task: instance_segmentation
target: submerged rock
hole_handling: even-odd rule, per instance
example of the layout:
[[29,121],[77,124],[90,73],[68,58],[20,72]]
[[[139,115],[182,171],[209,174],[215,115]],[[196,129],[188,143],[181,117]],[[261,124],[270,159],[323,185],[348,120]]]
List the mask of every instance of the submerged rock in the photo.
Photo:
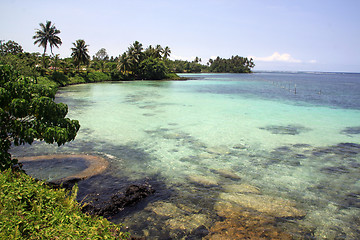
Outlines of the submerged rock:
[[228,178],[234,180],[241,180],[241,177],[234,172],[230,169],[211,169],[212,172],[221,176],[225,178]]
[[147,184],[140,185],[130,185],[125,191],[125,193],[121,192],[116,193],[112,196],[110,201],[104,203],[96,204],[91,203],[87,203],[83,206],[82,211],[91,214],[91,215],[110,216],[115,214],[124,209],[124,207],[133,205],[155,192],[151,185]]
[[253,186],[246,184],[228,184],[230,185],[226,185],[223,187],[225,190],[225,192],[230,193],[246,193],[259,194],[261,193],[259,189]]
[[259,129],[266,130],[272,133],[273,134],[293,135],[297,135],[301,133],[310,131],[312,129],[308,128],[307,128],[301,125],[289,125],[285,126],[279,125],[270,125],[268,126],[259,128]]
[[215,210],[217,211],[218,215],[224,217],[225,219],[221,221],[216,222],[210,229],[210,234],[202,239],[209,240],[214,240],[223,239],[225,240],[242,239],[293,239],[290,235],[279,228],[275,226],[277,226],[276,218],[263,213],[260,213],[229,202],[218,202],[215,206]]
[[168,202],[159,201],[148,205],[145,210],[153,212],[158,216],[167,218],[163,227],[167,232],[168,230],[171,237],[171,239],[184,239],[181,237],[187,236],[186,239],[200,239],[205,236],[209,233],[209,229],[213,221],[208,215],[199,212],[199,210],[195,210],[188,206],[183,204],[176,204]]
[[333,174],[340,174],[349,173],[350,171],[344,166],[336,166],[332,167],[325,167],[321,169],[321,171],[326,173]]
[[353,135],[354,134],[360,134],[360,126],[356,126],[358,127],[348,127],[341,131],[340,133],[345,134]]
[[160,216],[169,217],[175,217],[180,216],[185,213],[184,212],[184,211],[177,207],[175,204],[167,202],[157,202],[145,208],[146,210],[151,211]]
[[197,228],[201,226],[210,226],[212,221],[211,220],[207,215],[203,214],[190,214],[192,215],[183,216],[179,216],[168,220],[164,223],[167,225],[172,229],[179,229],[188,232],[190,232]]
[[283,218],[300,218],[305,216],[305,212],[302,211],[295,208],[295,203],[291,201],[278,197],[274,197],[266,195],[251,194],[235,193],[221,193],[220,196],[221,199],[227,201],[243,206],[243,207],[253,209],[259,212],[265,213],[271,216]]
[[207,151],[212,154],[223,155],[231,154],[230,153],[230,149],[228,147],[224,146],[214,146],[216,147],[211,147],[207,148]]
[[218,182],[216,178],[210,176],[196,175],[190,175],[189,177],[188,175],[188,180],[193,183],[207,187],[216,186],[218,185]]

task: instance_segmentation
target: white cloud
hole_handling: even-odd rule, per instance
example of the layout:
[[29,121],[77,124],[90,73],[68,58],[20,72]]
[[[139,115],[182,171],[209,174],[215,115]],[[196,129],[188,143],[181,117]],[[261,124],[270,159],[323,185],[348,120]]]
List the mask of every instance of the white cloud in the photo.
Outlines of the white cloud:
[[283,62],[296,63],[300,63],[303,61],[293,58],[290,54],[286,53],[281,54],[277,52],[274,52],[271,56],[263,57],[248,56],[250,57],[248,58],[252,58],[257,61],[274,62]]
[[313,63],[311,64],[317,63],[317,60],[310,60],[309,63]]

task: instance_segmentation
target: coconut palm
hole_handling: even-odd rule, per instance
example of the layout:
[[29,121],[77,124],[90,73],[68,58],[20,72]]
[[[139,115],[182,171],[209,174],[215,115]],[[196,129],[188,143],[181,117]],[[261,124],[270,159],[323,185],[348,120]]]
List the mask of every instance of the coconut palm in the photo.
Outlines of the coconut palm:
[[143,55],[142,50],[143,50],[143,46],[140,42],[136,41],[128,48],[128,55],[132,60],[135,64],[139,64],[142,60]]
[[156,58],[161,58],[161,54],[162,54],[164,50],[161,46],[162,45],[157,45],[155,49],[156,51]]
[[170,57],[171,51],[169,47],[167,45],[163,50],[163,58],[166,59],[169,57]]
[[88,45],[86,45],[84,40],[80,39],[75,42],[77,43],[73,43],[74,47],[70,49],[72,50],[72,51],[71,55],[73,59],[74,63],[78,68],[78,72],[80,68],[80,66],[81,62],[82,63],[86,65],[89,63],[90,57],[88,53],[88,48],[87,50]]
[[120,57],[118,61],[118,67],[117,65],[118,70],[123,72],[124,73],[125,73],[130,70],[131,66],[130,60],[129,56],[128,56],[125,51],[125,53],[123,53]]
[[127,55],[129,59],[128,58],[129,62],[130,70],[135,77],[139,75],[140,71],[139,66],[140,64],[143,60],[144,59],[143,46],[140,42],[136,41],[128,48],[128,50]]
[[41,23],[39,24],[41,28],[42,29],[37,29],[34,36],[33,35],[33,39],[36,39],[34,43],[34,44],[38,44],[39,48],[41,45],[44,49],[43,57],[43,61],[45,61],[45,53],[46,55],[47,45],[49,44],[51,51],[52,56],[53,54],[52,50],[54,46],[58,48],[62,43],[62,42],[59,36],[56,36],[61,32],[50,22],[52,21],[47,21],[46,24]]

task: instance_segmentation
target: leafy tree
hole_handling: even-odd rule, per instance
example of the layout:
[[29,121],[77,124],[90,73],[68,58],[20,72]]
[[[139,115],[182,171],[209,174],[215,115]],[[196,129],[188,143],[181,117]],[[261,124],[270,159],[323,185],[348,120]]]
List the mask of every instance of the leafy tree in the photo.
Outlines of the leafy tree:
[[56,89],[39,85],[33,83],[32,79],[21,77],[8,65],[0,65],[0,159],[0,171],[11,167],[18,162],[16,159],[12,159],[9,151],[13,143],[16,146],[27,143],[30,144],[35,140],[42,140],[48,143],[57,143],[59,146],[68,142],[74,140],[80,126],[78,121],[66,118],[68,108],[66,104],[54,102]]
[[77,43],[73,43],[74,47],[72,49],[71,47],[72,53],[71,55],[73,59],[75,64],[78,68],[78,72],[79,71],[81,63],[85,65],[86,65],[89,63],[90,59],[90,57],[88,53],[88,45],[86,45],[84,40],[80,39],[75,42]]
[[95,55],[93,58],[94,60],[105,61],[109,60],[109,55],[107,53],[105,48],[101,48]]
[[108,61],[109,59],[109,55],[107,53],[105,48],[101,48],[93,57],[94,62],[98,61],[102,72],[104,72],[105,65],[105,61]]
[[23,52],[23,47],[14,41],[10,40],[4,44],[2,44],[1,49],[1,53],[4,55],[11,54],[15,55]]
[[47,21],[45,25],[42,23],[39,24],[41,28],[42,29],[37,29],[35,34],[32,39],[36,39],[34,43],[34,44],[38,44],[39,47],[43,47],[44,49],[43,57],[45,62],[45,56],[47,48],[48,43],[49,44],[51,51],[52,56],[53,54],[52,50],[53,46],[54,46],[58,48],[62,43],[62,42],[59,36],[56,35],[60,34],[60,30],[56,29],[56,27],[50,22],[52,21]]
[[157,58],[150,57],[141,62],[139,68],[140,66],[141,72],[141,78],[147,80],[157,80],[164,79],[166,75],[166,68],[164,62]]

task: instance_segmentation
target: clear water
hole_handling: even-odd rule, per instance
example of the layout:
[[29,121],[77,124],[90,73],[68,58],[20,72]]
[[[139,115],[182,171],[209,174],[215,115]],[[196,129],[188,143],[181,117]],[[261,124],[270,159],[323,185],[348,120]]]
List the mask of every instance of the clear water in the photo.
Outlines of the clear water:
[[[179,239],[196,234],[193,229],[203,224],[208,230],[220,219],[215,206],[220,202],[227,202],[222,197],[228,186],[244,184],[256,187],[264,195],[292,201],[297,209],[305,212],[305,216],[276,219],[275,226],[299,239],[359,239],[360,211],[360,74],[300,73],[256,73],[252,74],[189,74],[184,76],[193,79],[188,81],[146,81],[92,84],[71,86],[61,89],[56,99],[69,105],[69,117],[80,121],[81,129],[75,141],[59,148],[39,143],[13,150],[17,156],[56,153],[83,153],[98,154],[108,158],[111,166],[105,178],[93,178],[88,186],[104,188],[108,185],[117,190],[132,181],[148,181],[157,187],[157,193],[142,205],[114,218],[113,222],[124,222],[133,234],[151,239]],[[190,216],[203,217],[190,227],[181,225],[179,219],[196,219]],[[167,213],[159,214],[155,207],[160,205],[173,210],[173,214]],[[227,176],[223,171],[236,175],[240,179]]]

